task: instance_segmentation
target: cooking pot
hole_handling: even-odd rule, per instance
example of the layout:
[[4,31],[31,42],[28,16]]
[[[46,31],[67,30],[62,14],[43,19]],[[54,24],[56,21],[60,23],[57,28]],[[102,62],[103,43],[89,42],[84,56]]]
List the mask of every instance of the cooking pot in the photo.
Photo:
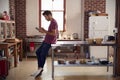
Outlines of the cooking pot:
[[74,33],[72,34],[73,38],[74,39],[78,39],[78,33]]
[[115,37],[113,36],[107,35],[105,36],[104,37],[104,41],[111,41],[115,40]]

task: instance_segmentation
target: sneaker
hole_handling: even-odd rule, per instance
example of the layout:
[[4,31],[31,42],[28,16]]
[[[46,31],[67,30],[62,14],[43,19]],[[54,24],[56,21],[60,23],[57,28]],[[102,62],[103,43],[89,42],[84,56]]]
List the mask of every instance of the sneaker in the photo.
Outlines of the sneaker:
[[39,70],[32,74],[30,75],[34,77],[39,76],[42,74],[43,70],[44,69],[39,69]]
[[43,70],[42,69],[39,73],[40,74],[38,74],[34,77],[36,78],[42,75]]

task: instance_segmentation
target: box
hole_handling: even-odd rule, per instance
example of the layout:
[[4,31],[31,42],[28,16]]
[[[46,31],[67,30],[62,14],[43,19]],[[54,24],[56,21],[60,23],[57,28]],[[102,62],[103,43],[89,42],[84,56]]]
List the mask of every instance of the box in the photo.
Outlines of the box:
[[98,13],[97,16],[108,16],[108,14],[104,13]]

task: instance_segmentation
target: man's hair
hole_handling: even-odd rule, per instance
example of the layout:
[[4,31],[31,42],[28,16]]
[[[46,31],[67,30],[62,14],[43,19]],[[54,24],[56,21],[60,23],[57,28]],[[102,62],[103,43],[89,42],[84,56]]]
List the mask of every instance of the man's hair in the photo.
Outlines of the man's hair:
[[52,15],[51,11],[47,10],[43,12],[43,15],[48,15],[46,16],[51,15]]

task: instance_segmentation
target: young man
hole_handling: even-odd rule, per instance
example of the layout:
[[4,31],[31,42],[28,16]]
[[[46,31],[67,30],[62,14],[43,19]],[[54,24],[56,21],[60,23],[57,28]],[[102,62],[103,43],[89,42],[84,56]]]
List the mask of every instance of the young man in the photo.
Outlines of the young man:
[[50,21],[50,24],[48,28],[48,31],[43,28],[37,29],[40,31],[38,32],[45,33],[46,33],[45,39],[44,40],[40,47],[38,48],[36,52],[38,63],[38,71],[37,71],[33,74],[31,75],[35,77],[35,78],[41,75],[43,70],[44,65],[46,60],[46,56],[48,55],[49,48],[50,50],[51,44],[52,44],[56,43],[58,35],[58,25],[56,21],[52,16],[52,15],[51,11],[47,11],[49,10],[45,11],[44,10],[43,15],[47,21]]

